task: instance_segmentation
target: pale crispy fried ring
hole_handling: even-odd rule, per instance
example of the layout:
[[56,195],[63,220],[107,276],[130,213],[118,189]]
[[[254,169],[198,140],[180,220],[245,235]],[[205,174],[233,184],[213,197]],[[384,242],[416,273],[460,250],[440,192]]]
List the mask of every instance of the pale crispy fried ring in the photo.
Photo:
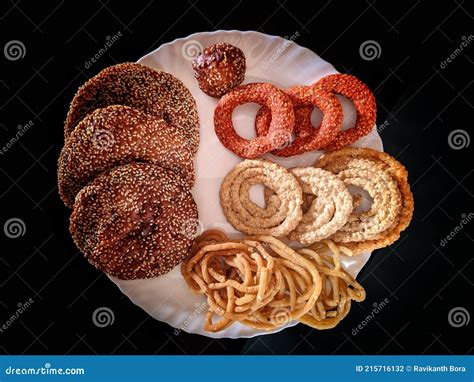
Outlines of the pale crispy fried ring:
[[[231,223],[233,227],[243,232],[251,234],[259,234],[272,235],[277,237],[285,235],[294,229],[302,217],[302,212],[300,207],[302,202],[302,192],[297,180],[284,168],[272,162],[263,160],[247,160],[240,163],[230,172],[225,177],[220,190],[220,199],[222,208],[227,220]],[[283,216],[277,213],[277,220],[273,217],[268,217],[264,214],[260,217],[255,217],[251,214],[256,211],[248,211],[241,201],[241,196],[239,195],[241,182],[248,170],[254,175],[260,174],[265,177],[264,185],[272,189],[277,195],[281,201],[280,210],[287,211]],[[257,211],[261,207],[255,206]]]
[[282,208],[278,208],[274,205],[270,206],[266,205],[264,209],[249,199],[249,193],[251,188],[256,185],[267,183],[269,179],[267,174],[262,174],[261,168],[257,167],[255,168],[248,168],[237,177],[233,186],[234,193],[231,197],[237,198],[246,214],[247,214],[253,218],[266,218],[266,224],[271,227],[275,221],[279,221],[287,215],[287,206],[283,204]]
[[281,207],[281,202],[277,196],[268,188],[264,188],[265,199],[265,207],[262,208],[250,200],[249,195],[250,189],[254,186],[260,184],[265,181],[265,177],[261,176],[252,176],[254,177],[249,177],[243,180],[240,185],[240,202],[244,208],[254,216],[263,218],[272,217],[275,219],[277,214],[285,215],[289,212]]
[[327,169],[334,172],[345,184],[357,186],[368,192],[373,201],[370,210],[358,213],[353,213],[349,216],[346,224],[336,233],[331,238],[338,242],[344,242],[374,240],[384,236],[383,232],[387,230],[396,223],[402,203],[401,197],[396,180],[386,171],[380,168],[377,164],[368,159],[354,158],[346,165],[338,166],[333,164]]
[[352,198],[350,194],[342,181],[332,174],[326,171],[315,171],[310,168],[300,168],[290,169],[291,173],[297,178],[300,183],[304,194],[310,194],[316,196],[307,212],[305,212],[301,221],[295,229],[288,236],[290,240],[298,241],[303,244],[310,244],[329,237],[344,226],[353,208],[352,202]]
[[[295,167],[289,170],[298,180],[303,192],[303,200],[309,201],[308,205],[303,204],[303,216],[297,227],[288,236],[289,240],[297,241],[303,244],[310,244],[329,237],[334,234],[345,225],[353,209],[352,197],[343,182],[336,176],[328,171],[320,169],[322,171],[316,171],[312,168]],[[265,188],[264,192],[265,202],[267,209],[279,203],[278,196],[273,193],[270,189]]]
[[249,187],[258,184],[268,184],[272,182],[269,174],[262,174],[261,167],[250,168],[242,172],[234,181],[230,197],[237,201],[234,205],[236,210],[242,215],[242,219],[246,221],[254,221],[258,220],[258,227],[263,228],[272,228],[280,222],[285,220],[289,212],[289,207],[288,203],[284,203],[274,204],[268,203],[264,209],[252,202],[249,197]]
[[333,161],[325,168],[338,176],[345,184],[360,187],[369,194],[373,201],[369,210],[361,212],[354,212],[349,216],[347,224],[341,228],[339,232],[333,236],[334,240],[341,242],[356,241],[360,241],[374,238],[373,236],[389,228],[392,223],[396,220],[401,200],[396,181],[392,178],[390,174],[382,169],[374,162],[368,159],[356,158],[352,158],[345,160],[347,158],[338,158]]
[[407,228],[412,218],[414,207],[414,202],[408,181],[408,173],[403,165],[388,154],[367,148],[353,148],[347,147],[340,150],[326,154],[319,158],[315,165],[316,167],[325,168],[334,160],[338,158],[361,158],[372,160],[385,169],[397,182],[402,201],[402,204],[397,223],[380,239],[357,242],[344,243],[344,246],[350,249],[354,255],[375,250],[375,249],[384,248],[399,239],[401,232]]

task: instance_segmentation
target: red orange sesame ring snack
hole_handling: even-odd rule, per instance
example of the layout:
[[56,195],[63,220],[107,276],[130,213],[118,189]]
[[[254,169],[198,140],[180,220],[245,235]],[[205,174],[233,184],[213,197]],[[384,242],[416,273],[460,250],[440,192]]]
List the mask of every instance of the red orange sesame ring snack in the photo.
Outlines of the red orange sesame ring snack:
[[[314,106],[296,106],[293,104],[294,109],[295,121],[294,133],[296,137],[306,137],[314,132],[314,128],[311,122],[311,116]],[[271,112],[269,108],[263,105],[259,110],[256,116],[256,120],[255,124],[257,133],[258,136],[260,134],[264,135],[268,128],[271,122]]]
[[[326,146],[332,142],[340,132],[343,116],[341,104],[333,94],[318,92],[316,88],[300,86],[298,86],[285,90],[297,111],[295,113],[295,128],[296,138],[289,146],[277,151],[272,152],[276,155],[286,157],[302,154],[306,152],[320,149]],[[268,118],[268,112],[264,111],[257,115],[255,126],[256,126],[257,136],[268,134],[268,122],[272,120],[272,115]],[[313,128],[310,119],[313,106],[323,111],[323,118],[321,124],[318,128]],[[302,109],[310,105],[311,109]]]
[[[242,158],[253,159],[282,146],[287,140],[294,128],[294,116],[292,103],[288,96],[273,85],[264,83],[253,83],[241,86],[235,88],[221,98],[214,112],[214,122],[216,135],[224,146]],[[249,102],[254,102],[269,107],[272,113],[272,119],[267,134],[259,136],[251,140],[244,139],[237,134],[232,123],[232,113],[236,107]]]
[[370,133],[374,125],[376,118],[376,102],[373,94],[365,84],[355,77],[347,74],[335,74],[324,77],[311,86],[319,92],[323,92],[331,94],[339,94],[351,100],[356,108],[357,114],[357,118],[354,127],[340,132],[337,136],[334,141],[324,148],[327,151],[334,151],[351,144]]

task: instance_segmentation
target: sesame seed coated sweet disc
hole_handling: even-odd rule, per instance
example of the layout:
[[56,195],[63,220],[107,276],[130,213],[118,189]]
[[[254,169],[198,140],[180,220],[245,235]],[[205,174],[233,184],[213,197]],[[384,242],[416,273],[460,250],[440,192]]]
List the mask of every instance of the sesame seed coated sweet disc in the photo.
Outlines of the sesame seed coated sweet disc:
[[145,113],[160,117],[174,126],[187,138],[193,154],[197,151],[199,140],[199,120],[194,99],[189,91],[179,79],[169,73],[136,63],[124,63],[106,68],[93,77],[80,87],[72,101],[65,123],[64,130],[65,138],[67,138],[78,123],[95,109],[117,104],[133,107]]

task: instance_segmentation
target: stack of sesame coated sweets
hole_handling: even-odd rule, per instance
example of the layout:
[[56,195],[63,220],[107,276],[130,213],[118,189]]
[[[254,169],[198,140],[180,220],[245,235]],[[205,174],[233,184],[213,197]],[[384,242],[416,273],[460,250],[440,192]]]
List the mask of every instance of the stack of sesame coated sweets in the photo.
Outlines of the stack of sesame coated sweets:
[[74,241],[91,264],[112,276],[122,279],[135,279],[155,277],[166,273],[182,262],[187,255],[194,238],[198,215],[196,204],[190,191],[195,181],[194,160],[199,145],[199,121],[195,100],[182,82],[170,74],[136,63],[123,63],[105,69],[81,86],[72,101],[64,126],[64,145],[58,161],[58,187],[61,198],[67,207],[72,208],[70,231]]

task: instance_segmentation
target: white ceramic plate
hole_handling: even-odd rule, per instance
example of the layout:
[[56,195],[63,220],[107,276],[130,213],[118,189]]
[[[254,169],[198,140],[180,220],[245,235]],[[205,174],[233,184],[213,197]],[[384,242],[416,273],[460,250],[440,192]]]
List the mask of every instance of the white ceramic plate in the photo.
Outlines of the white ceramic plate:
[[[216,31],[209,33],[198,33],[163,45],[153,52],[140,59],[140,63],[171,73],[178,78],[189,88],[197,103],[201,126],[201,140],[195,163],[197,179],[193,192],[199,211],[199,218],[203,229],[219,228],[229,233],[236,232],[224,217],[219,202],[219,190],[222,179],[241,159],[225,148],[215,136],[213,124],[213,114],[217,100],[206,95],[200,90],[194,77],[191,65],[192,60],[202,48],[220,42],[227,42],[241,48],[246,55],[247,67],[245,83],[254,82],[269,82],[283,88],[299,84],[312,84],[321,77],[337,72],[333,66],[323,60],[313,52],[281,37],[272,36],[256,32],[226,31]],[[204,297],[191,294],[181,276],[179,266],[169,273],[153,279],[125,281],[110,277],[130,300],[140,307],[155,319],[165,322],[179,330],[215,338],[247,338],[268,333],[264,331],[256,330],[237,323],[218,333],[209,333],[201,329],[207,308]],[[254,118],[259,106],[252,104],[237,107],[233,115],[233,121],[239,134],[246,138],[254,136]],[[311,165],[322,152],[315,152],[284,159],[269,155],[271,159],[287,167]],[[345,257],[342,261],[344,266],[355,277],[368,260],[370,254],[366,253],[350,259]],[[355,145],[369,147],[382,151],[382,142],[374,127],[373,132]],[[355,110],[351,103],[341,98],[345,115],[343,129],[353,125],[355,120]],[[258,190],[251,195],[258,202],[262,202],[263,196]],[[316,110],[313,114],[314,124],[322,117]],[[293,326],[297,322],[291,322],[287,326]]]

